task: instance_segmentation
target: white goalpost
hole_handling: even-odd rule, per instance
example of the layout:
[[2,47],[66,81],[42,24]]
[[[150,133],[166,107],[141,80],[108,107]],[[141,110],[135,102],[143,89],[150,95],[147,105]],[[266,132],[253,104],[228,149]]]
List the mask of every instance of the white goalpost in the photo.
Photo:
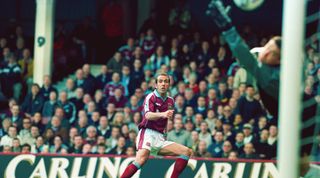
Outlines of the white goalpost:
[[282,39],[282,46],[281,57],[282,59],[280,81],[279,130],[278,159],[279,178],[298,178],[299,176],[300,127],[301,125],[301,97],[302,73],[304,53],[305,17],[305,6],[306,1],[302,0],[284,0],[283,8]]

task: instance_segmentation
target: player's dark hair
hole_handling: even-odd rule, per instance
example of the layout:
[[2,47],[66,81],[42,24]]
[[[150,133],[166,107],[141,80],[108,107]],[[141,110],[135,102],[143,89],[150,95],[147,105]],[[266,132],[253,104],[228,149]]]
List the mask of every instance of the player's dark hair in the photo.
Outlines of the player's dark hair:
[[155,82],[157,85],[158,81],[159,80],[157,80],[159,76],[166,76],[168,79],[169,84],[170,82],[170,77],[167,73],[161,72],[159,73],[157,73],[154,78],[155,78]]
[[274,40],[278,48],[281,49],[281,37],[279,36],[275,36],[270,40]]

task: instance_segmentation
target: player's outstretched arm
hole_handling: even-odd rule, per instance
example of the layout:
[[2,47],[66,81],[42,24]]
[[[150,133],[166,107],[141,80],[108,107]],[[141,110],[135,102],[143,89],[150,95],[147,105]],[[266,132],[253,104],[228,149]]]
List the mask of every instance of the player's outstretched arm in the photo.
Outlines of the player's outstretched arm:
[[233,27],[231,18],[229,16],[230,7],[224,7],[223,3],[219,0],[211,0],[208,6],[208,9],[206,13],[214,22],[221,31],[224,38],[228,44],[234,56],[238,59],[239,59],[240,64],[249,72],[255,76],[256,76],[256,70],[258,66],[256,58],[252,55],[249,48],[245,42],[243,40],[234,27]]
[[209,4],[208,5],[208,9],[206,12],[207,15],[212,17],[212,19],[220,30],[223,31],[225,31],[231,28],[232,27],[232,23],[231,19],[228,14],[229,14],[230,9],[229,5],[228,7],[224,7],[223,3],[219,0],[211,0]]

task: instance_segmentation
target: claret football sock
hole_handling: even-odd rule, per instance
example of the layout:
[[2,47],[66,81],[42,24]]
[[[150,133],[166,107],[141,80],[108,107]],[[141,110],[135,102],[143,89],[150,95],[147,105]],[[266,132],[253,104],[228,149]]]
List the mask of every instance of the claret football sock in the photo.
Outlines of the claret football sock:
[[182,155],[178,157],[175,163],[172,175],[171,174],[171,178],[178,178],[178,177],[187,165],[189,158],[189,157],[185,155]]
[[133,176],[140,168],[141,166],[138,164],[140,163],[134,162],[130,164],[125,170],[121,177],[122,178],[129,178]]

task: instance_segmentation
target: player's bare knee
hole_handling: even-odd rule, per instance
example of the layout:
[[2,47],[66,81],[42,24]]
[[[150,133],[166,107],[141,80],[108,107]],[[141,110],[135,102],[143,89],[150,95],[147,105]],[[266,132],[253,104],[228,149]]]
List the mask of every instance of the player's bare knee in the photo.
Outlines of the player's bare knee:
[[186,147],[182,150],[182,154],[190,157],[192,153],[192,150]]
[[189,156],[193,155],[193,150],[189,148],[188,149],[188,156],[191,157]]
[[148,156],[143,155],[141,156],[136,158],[136,162],[138,162],[141,166],[147,162],[148,158]]
[[189,156],[191,156],[193,151],[191,150],[193,149],[187,148],[187,156],[191,157]]

